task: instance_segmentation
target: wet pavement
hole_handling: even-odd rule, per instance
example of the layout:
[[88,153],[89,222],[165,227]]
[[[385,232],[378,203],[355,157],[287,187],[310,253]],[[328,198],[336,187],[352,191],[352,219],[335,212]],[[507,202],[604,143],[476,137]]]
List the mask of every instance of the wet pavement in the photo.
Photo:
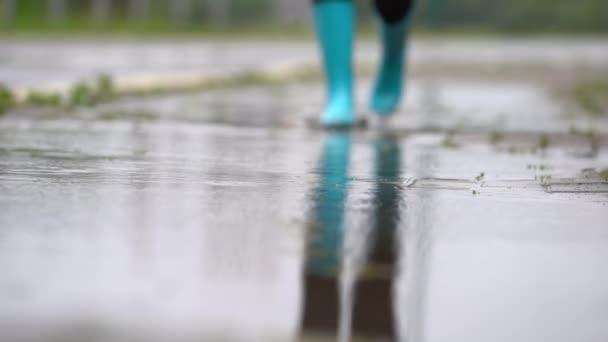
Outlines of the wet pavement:
[[[549,84],[527,80],[417,76],[410,82],[406,106],[386,128],[372,122],[366,130],[324,132],[308,125],[322,102],[322,87],[316,83],[223,90],[122,100],[71,112],[24,109],[0,118],[0,340],[149,341],[333,341],[605,341],[608,337],[608,275],[603,271],[608,252],[608,184],[602,171],[608,169],[608,117],[571,113],[567,99],[555,97]],[[357,86],[362,117],[370,84],[366,79]]]
[[[193,81],[243,72],[263,70],[280,72],[299,65],[313,65],[317,63],[317,45],[311,40],[294,41],[272,40],[233,41],[184,39],[164,40],[126,39],[73,39],[57,40],[26,38],[12,39],[0,38],[0,83],[21,91],[35,89],[67,91],[75,82],[95,79],[99,73],[111,74],[118,85],[128,88],[145,84],[187,83]],[[579,37],[574,39],[560,39],[556,38],[534,39],[519,38],[501,39],[413,39],[411,46],[411,63],[413,67],[452,65],[480,70],[488,66],[525,65],[561,70],[575,67],[582,69],[590,67],[607,73],[608,39]],[[361,40],[356,44],[357,60],[361,63],[372,63],[377,59],[378,47],[372,40]]]

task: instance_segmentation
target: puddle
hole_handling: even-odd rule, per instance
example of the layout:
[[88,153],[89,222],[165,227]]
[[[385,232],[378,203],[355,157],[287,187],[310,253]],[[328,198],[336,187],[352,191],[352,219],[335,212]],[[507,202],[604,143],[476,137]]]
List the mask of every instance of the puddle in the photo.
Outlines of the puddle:
[[[408,102],[389,130],[368,129],[351,132],[324,132],[309,128],[306,121],[318,108],[322,94],[318,84],[294,84],[281,89],[253,88],[125,100],[52,118],[34,113],[8,114],[0,122],[0,340],[157,341],[231,340],[238,341],[379,341],[596,341],[608,339],[608,276],[601,271],[608,256],[608,185],[602,173],[608,166],[605,118],[564,116],[561,104],[541,85],[529,82],[416,78],[410,84]],[[581,129],[594,128],[595,139],[570,132],[573,124]],[[369,81],[359,84],[360,108],[364,108]]]

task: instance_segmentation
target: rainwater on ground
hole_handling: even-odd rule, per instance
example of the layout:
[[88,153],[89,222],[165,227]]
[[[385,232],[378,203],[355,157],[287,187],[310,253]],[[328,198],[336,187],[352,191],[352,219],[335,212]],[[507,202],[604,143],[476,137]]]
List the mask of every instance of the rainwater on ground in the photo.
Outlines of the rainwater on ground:
[[[548,80],[493,79],[417,73],[409,83],[406,104],[387,126],[370,119],[368,127],[347,131],[323,131],[309,124],[321,106],[324,91],[319,83],[243,88],[117,100],[94,108],[69,111],[23,109],[0,118],[0,340],[5,341],[333,341],[606,341],[608,337],[608,276],[604,269],[608,254],[608,117],[571,113],[571,102],[556,95]],[[370,79],[358,83],[359,115],[364,118]]]

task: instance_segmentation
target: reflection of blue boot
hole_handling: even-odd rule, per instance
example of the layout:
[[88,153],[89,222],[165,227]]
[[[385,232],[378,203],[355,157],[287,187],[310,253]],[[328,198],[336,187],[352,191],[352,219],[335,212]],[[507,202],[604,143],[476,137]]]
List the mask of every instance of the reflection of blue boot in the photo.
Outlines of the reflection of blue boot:
[[326,126],[350,126],[354,123],[352,54],[355,19],[355,10],[352,1],[344,0],[315,0],[314,14],[316,29],[322,51],[328,90],[327,104],[321,119],[321,123]]
[[349,184],[349,169],[351,138],[348,134],[342,132],[329,135],[325,140],[323,154],[319,167],[321,181],[313,196],[314,204],[314,225],[316,230],[313,234],[314,238],[310,241],[308,268],[310,272],[321,275],[335,275],[341,265],[345,210]]
[[398,21],[390,23],[382,20],[380,26],[382,45],[383,43],[382,59],[374,89],[371,101],[371,110],[380,115],[387,115],[392,113],[396,110],[400,100],[402,92],[402,83],[406,44],[406,37],[409,27],[409,15]]

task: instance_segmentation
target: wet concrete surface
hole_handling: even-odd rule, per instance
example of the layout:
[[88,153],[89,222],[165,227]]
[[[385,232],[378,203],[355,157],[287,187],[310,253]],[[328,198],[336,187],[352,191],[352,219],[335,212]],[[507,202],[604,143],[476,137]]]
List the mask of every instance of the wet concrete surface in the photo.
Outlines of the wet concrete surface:
[[[172,77],[188,78],[194,75],[202,77],[256,70],[274,70],[299,65],[316,64],[318,56],[316,44],[309,40],[296,41],[270,40],[232,41],[183,39],[163,40],[127,39],[123,40],[109,39],[68,39],[62,40],[25,38],[13,39],[1,38],[0,43],[0,83],[15,89],[64,89],[78,81],[94,79],[100,73],[112,74],[118,82],[125,80],[140,83],[158,79],[166,81]],[[581,68],[591,67],[607,71],[608,40],[604,38],[579,38],[567,39],[547,38],[539,39],[414,39],[411,45],[411,64],[415,67],[425,65],[466,65],[481,69],[489,65],[517,65],[528,64],[559,69],[577,66]],[[361,40],[356,45],[357,61],[370,64],[377,59],[378,47],[373,41]]]
[[[122,100],[75,112],[24,110],[0,118],[0,340],[113,341],[282,341],[286,340],[515,341],[605,341],[608,337],[608,275],[603,271],[608,252],[608,184],[600,172],[608,167],[607,117],[567,113],[562,99],[554,98],[547,85],[527,81],[442,78],[413,78],[405,107],[385,129],[372,122],[368,129],[328,132],[313,128],[307,123],[320,106],[323,94],[320,84],[293,84],[282,87],[255,87]],[[362,117],[369,80],[358,84]]]

